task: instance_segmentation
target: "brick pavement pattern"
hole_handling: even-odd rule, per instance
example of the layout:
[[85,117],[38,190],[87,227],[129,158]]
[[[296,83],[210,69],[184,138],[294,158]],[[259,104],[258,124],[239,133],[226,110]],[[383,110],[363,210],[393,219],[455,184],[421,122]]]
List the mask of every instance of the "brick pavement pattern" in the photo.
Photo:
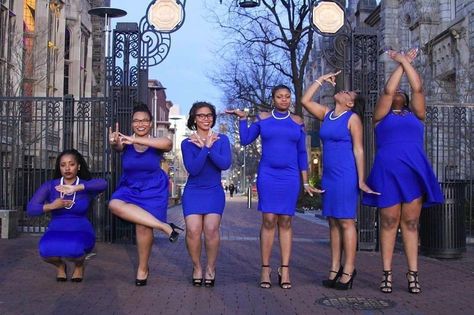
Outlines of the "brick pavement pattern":
[[[39,258],[37,245],[40,235],[22,234],[17,239],[0,240],[0,314],[245,314],[472,314],[472,304],[474,300],[474,252],[471,246],[462,259],[442,261],[420,256],[420,280],[423,291],[421,295],[412,295],[407,292],[405,256],[399,252],[395,253],[393,271],[393,294],[383,294],[378,289],[381,278],[381,264],[378,252],[357,252],[357,274],[352,291],[338,291],[322,287],[321,282],[328,274],[329,262],[328,229],[326,223],[312,216],[298,214],[293,221],[294,239],[291,266],[292,290],[283,290],[278,286],[276,270],[279,264],[279,248],[276,240],[271,262],[273,285],[271,289],[259,289],[260,260],[258,235],[261,217],[254,204],[252,209],[247,209],[245,197],[227,198],[227,206],[224,212],[221,231],[222,239],[214,288],[196,287],[191,286],[192,265],[185,247],[184,236],[175,244],[170,244],[164,235],[157,235],[151,258],[150,273],[147,287],[135,287],[134,282],[137,259],[136,246],[116,244],[97,243],[95,251],[97,255],[87,261],[83,283],[56,282],[54,269]],[[177,206],[169,209],[169,221],[184,226],[181,207]],[[69,263],[69,277],[73,266]]]

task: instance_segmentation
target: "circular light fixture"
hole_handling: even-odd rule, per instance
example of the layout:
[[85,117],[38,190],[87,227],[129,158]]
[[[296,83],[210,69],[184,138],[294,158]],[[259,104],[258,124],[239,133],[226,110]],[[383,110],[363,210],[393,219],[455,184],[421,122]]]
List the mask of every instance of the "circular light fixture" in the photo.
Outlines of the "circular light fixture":
[[182,5],[179,1],[173,0],[156,0],[153,4],[149,6],[147,14],[149,23],[154,26],[155,29],[160,32],[170,33],[175,31],[180,28],[184,19],[184,9]]
[[260,0],[239,0],[238,3],[240,7],[245,8],[251,8],[256,7],[260,5]]
[[344,25],[345,21],[345,12],[343,8],[337,3],[332,1],[321,1],[313,6],[312,10],[312,14],[311,21],[313,28],[319,33],[323,35],[333,35],[337,33]]

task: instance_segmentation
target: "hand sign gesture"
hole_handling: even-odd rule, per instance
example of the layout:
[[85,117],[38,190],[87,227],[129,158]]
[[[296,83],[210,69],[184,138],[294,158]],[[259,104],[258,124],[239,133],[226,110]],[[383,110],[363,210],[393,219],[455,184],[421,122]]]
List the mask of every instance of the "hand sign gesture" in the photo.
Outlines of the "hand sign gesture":
[[332,72],[328,73],[321,76],[319,81],[325,82],[329,82],[331,85],[336,86],[336,76],[340,74],[342,70],[340,70],[334,73],[335,72]]
[[225,113],[230,114],[232,114],[238,116],[240,118],[246,118],[247,115],[246,112],[243,111],[239,109],[235,109],[231,110],[226,110]]
[[120,123],[116,122],[115,127],[115,131],[112,130],[112,127],[109,127],[109,142],[112,146],[118,144],[120,140],[119,124]]

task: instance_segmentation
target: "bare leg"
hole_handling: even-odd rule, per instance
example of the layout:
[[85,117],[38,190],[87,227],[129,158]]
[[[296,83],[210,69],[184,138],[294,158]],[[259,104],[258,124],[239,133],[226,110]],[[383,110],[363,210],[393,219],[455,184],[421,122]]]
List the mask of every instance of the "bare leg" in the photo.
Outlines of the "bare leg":
[[[331,262],[331,270],[338,272],[341,265],[342,247],[342,238],[339,225],[337,219],[330,217],[328,219],[329,223],[330,233],[330,240]],[[328,279],[332,280],[336,277],[336,273],[330,272]]]
[[347,283],[350,279],[352,274],[355,269],[356,248],[357,244],[357,234],[355,226],[355,221],[352,219],[339,219],[338,222],[342,236],[343,242],[342,242],[345,260],[343,273],[344,272],[339,281],[343,283]]
[[[262,261],[262,265],[270,265],[270,258],[272,250],[274,240],[277,221],[277,215],[270,213],[262,213],[262,224],[260,234],[261,257]],[[270,282],[270,276],[271,268],[262,268],[261,273],[261,282]]]
[[[285,215],[278,215],[278,226],[279,236],[281,255],[281,266],[289,266],[290,259],[291,255],[292,243],[292,217]],[[280,269],[281,279],[281,283],[288,283],[283,288],[291,288],[291,284],[289,273],[289,267],[284,267]]]
[[216,262],[219,248],[220,240],[220,231],[219,231],[221,219],[221,215],[217,214],[208,214],[204,216],[204,228],[205,244],[207,260],[207,265],[205,279],[215,279],[215,274]]
[[163,231],[167,236],[171,235],[172,229],[170,225],[162,222],[156,218],[150,213],[142,208],[130,203],[126,203],[118,199],[114,199],[109,202],[109,208],[113,214],[125,220],[135,224],[145,226],[153,229],[157,229]]
[[151,252],[152,247],[154,238],[153,237],[153,229],[149,227],[136,224],[136,235],[138,255],[139,259],[139,263],[136,278],[140,280],[147,279],[149,272],[149,268],[148,263]]
[[192,214],[185,217],[186,227],[186,245],[193,264],[193,279],[199,279],[203,278],[202,271],[201,260],[200,262],[202,244],[201,240],[201,236],[203,228],[203,215]]
[[[385,208],[380,208],[380,225],[381,223],[380,238],[381,252],[383,268],[384,271],[392,271],[392,264],[393,256],[398,228],[400,223],[401,209],[400,203],[391,207]],[[391,288],[392,275],[390,273],[387,277],[388,282],[386,285]],[[391,289],[381,289],[385,292],[390,292]],[[385,286],[385,281],[383,282],[381,286]],[[382,279],[383,281],[385,280],[385,275]]]
[[55,266],[56,268],[57,275],[55,275],[59,278],[67,278],[66,269],[66,264],[62,259],[61,257],[46,257],[48,258],[43,258],[44,261]]
[[86,255],[83,256],[78,258],[71,259],[72,262],[74,262],[75,266],[72,276],[72,279],[82,279],[84,274],[84,264]]

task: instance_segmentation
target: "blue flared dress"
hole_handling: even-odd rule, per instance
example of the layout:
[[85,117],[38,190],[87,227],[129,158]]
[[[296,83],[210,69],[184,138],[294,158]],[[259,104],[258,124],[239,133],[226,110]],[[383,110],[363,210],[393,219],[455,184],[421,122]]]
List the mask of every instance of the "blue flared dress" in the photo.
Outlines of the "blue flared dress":
[[[106,181],[102,179],[93,179],[91,180],[80,180],[79,184],[83,184],[85,189],[76,193],[74,205],[69,209],[63,208],[50,211],[51,215],[51,220],[46,230],[39,243],[39,248],[40,256],[44,258],[52,257],[79,258],[92,251],[95,244],[95,235],[93,227],[87,217],[87,213],[92,201],[98,194],[106,189],[107,185]],[[60,193],[56,191],[55,186],[60,185],[60,179],[55,179],[46,182],[37,190],[27,205],[27,212],[29,216],[39,216],[44,214],[43,207],[45,203],[51,203],[58,198],[60,198]],[[65,199],[72,199],[72,196],[65,196]]]
[[168,197],[168,188],[169,184],[168,177],[165,172],[161,169],[160,163],[162,159],[162,151],[151,147],[142,152],[137,151],[133,145],[126,145],[122,154],[122,162],[123,172],[118,187],[111,197],[111,199],[117,199],[136,205],[150,213],[162,222],[166,222],[167,217]]
[[423,146],[424,125],[411,111],[405,110],[400,114],[394,114],[392,111],[383,118],[375,128],[377,150],[373,167],[367,180],[367,184],[374,190],[380,192],[380,196],[368,194],[364,194],[363,203],[367,205],[382,208],[389,207],[397,204],[410,202],[423,195],[423,207],[428,207],[445,202],[437,179],[424,153]]
[[182,198],[183,213],[185,217],[192,214],[198,214],[202,215],[212,213],[222,215],[225,205],[225,195],[221,181],[221,171],[228,169],[231,165],[231,155],[229,138],[222,134],[218,134],[219,139],[208,149],[205,145],[202,149],[188,140],[190,139],[184,139],[181,144],[181,148],[183,156],[184,165],[189,175],[188,179],[185,186]]
[[262,146],[262,155],[259,163],[257,180],[258,202],[258,210],[264,213],[270,213],[293,216],[295,214],[297,199],[301,185],[300,180],[300,174],[302,170],[307,170],[308,164],[305,142],[306,135],[304,131],[304,126],[297,123],[290,117],[284,118],[286,116],[274,111],[276,117],[285,119],[277,119],[273,116],[260,120],[259,118],[248,127],[247,120],[240,120],[240,141],[243,146],[252,143],[260,134]]
[[353,219],[356,217],[358,200],[358,178],[356,164],[353,149],[352,137],[348,125],[349,120],[353,112],[347,111],[337,116],[333,116],[335,111],[331,111],[326,114],[320,130],[320,135],[323,145],[323,164],[322,189],[326,191],[322,194],[323,202],[323,208],[322,215],[329,217],[333,217],[339,219]]

